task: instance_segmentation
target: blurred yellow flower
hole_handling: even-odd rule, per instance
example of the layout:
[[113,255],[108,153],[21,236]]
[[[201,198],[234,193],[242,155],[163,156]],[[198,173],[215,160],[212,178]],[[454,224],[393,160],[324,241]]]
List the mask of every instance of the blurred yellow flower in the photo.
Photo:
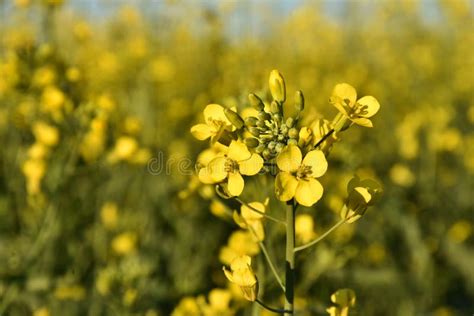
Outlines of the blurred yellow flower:
[[100,212],[101,220],[104,226],[109,229],[113,229],[116,228],[118,220],[118,207],[116,203],[112,202],[106,202],[102,207]]
[[220,261],[225,264],[229,264],[237,257],[245,255],[253,256],[259,253],[260,249],[258,244],[255,240],[251,233],[247,231],[238,230],[238,231],[233,232],[229,238],[227,245],[221,248],[219,255]]
[[41,121],[40,121],[33,124],[32,130],[35,137],[38,142],[44,144],[44,145],[52,147],[58,144],[59,138],[59,132],[57,128],[46,123]]
[[249,176],[257,174],[263,166],[263,159],[257,154],[252,154],[247,148],[245,144],[236,141],[232,141],[229,147],[227,154],[224,156],[217,157],[210,161],[207,167],[203,168],[199,171],[199,179],[204,183],[220,183],[227,179],[227,189],[230,194],[234,196],[237,196],[241,194],[244,188],[244,180],[242,175],[247,175]]
[[472,230],[473,230],[471,221],[465,220],[460,220],[456,222],[449,228],[447,234],[450,240],[457,243],[461,243],[463,242],[472,235]]
[[33,316],[50,316],[50,313],[48,308],[47,307],[43,307],[35,310],[34,309]]
[[[269,200],[268,197],[264,203],[258,202],[251,202],[246,205],[242,205],[240,215],[235,211],[233,215],[234,220],[241,228],[245,228],[250,230],[253,235],[255,236],[258,241],[264,240],[265,234],[263,225],[262,221],[263,217],[263,213],[265,213],[267,204],[268,205]],[[261,213],[256,212],[252,208],[257,210],[261,212]]]
[[365,96],[357,100],[357,92],[352,86],[346,83],[336,84],[333,90],[330,100],[331,104],[337,108],[339,112],[356,124],[367,127],[372,127],[373,125],[369,118],[373,116],[378,112],[380,105],[374,97],[370,96]]
[[138,292],[136,289],[130,288],[128,289],[127,289],[123,295],[122,301],[125,306],[130,306],[135,302],[137,298]]
[[361,180],[357,175],[354,178],[350,180],[347,186],[348,197],[345,204],[340,214],[341,218],[346,220],[347,223],[352,223],[359,219],[365,212],[369,206],[373,205],[380,197],[382,193],[382,189],[380,185],[373,180],[369,179]]
[[316,237],[316,235],[314,231],[314,222],[313,217],[308,214],[298,214],[295,219],[295,230],[296,238],[302,243],[306,243],[312,240]]
[[137,241],[137,236],[135,233],[131,232],[124,232],[114,238],[111,243],[112,249],[119,255],[126,255],[131,253],[135,250]]
[[57,299],[62,300],[72,300],[77,301],[81,300],[85,297],[86,293],[86,292],[85,288],[79,285],[73,285],[69,286],[58,286],[54,292],[54,295]]
[[40,159],[29,159],[24,162],[22,167],[22,171],[26,178],[27,182],[27,190],[29,194],[36,194],[40,192],[40,183],[46,172],[46,164],[44,160]]
[[202,314],[196,299],[192,297],[183,297],[173,311],[172,310],[171,316],[201,316]]
[[403,187],[409,187],[413,185],[414,184],[416,180],[415,176],[412,172],[405,164],[397,163],[390,169],[390,177],[391,179],[394,183]]
[[337,305],[331,307],[326,310],[330,316],[349,316],[349,308],[355,306],[356,297],[354,291],[350,289],[340,289],[331,295],[331,301]]
[[59,111],[63,106],[66,98],[63,92],[57,88],[53,86],[49,86],[44,89],[41,99],[41,103],[43,108],[46,112],[50,112],[53,113]]
[[131,159],[138,149],[138,144],[135,138],[127,136],[120,136],[116,141],[116,143],[112,151],[109,155],[108,159],[112,162],[120,161],[125,160]]
[[306,206],[311,206],[321,198],[323,193],[323,188],[319,181],[314,178],[323,176],[326,171],[328,166],[324,153],[319,150],[313,150],[307,153],[303,160],[301,151],[296,145],[289,145],[279,154],[276,160],[280,171],[277,176],[275,182],[275,192],[278,199],[282,201],[288,201],[294,198],[300,204]]
[[204,305],[202,309],[204,316],[230,316],[234,314],[229,305],[232,297],[232,295],[230,291],[226,289],[221,289],[215,288],[217,289],[213,289],[209,292],[208,299],[209,303]]
[[227,270],[224,266],[223,269],[225,275],[229,281],[238,285],[242,291],[245,298],[250,301],[255,301],[257,297],[258,291],[258,284],[257,279],[251,267],[251,257],[247,256],[242,256],[234,259],[230,265],[230,270]]

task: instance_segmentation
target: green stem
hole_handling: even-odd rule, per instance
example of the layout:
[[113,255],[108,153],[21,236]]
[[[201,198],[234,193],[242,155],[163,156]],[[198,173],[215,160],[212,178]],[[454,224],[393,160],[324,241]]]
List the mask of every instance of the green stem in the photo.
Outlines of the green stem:
[[323,234],[316,239],[306,244],[294,248],[294,251],[295,253],[299,251],[303,250],[312,246],[316,244],[322,240],[326,237],[333,231],[343,224],[344,222],[345,224],[345,219],[342,219],[338,222]]
[[293,200],[287,201],[286,218],[286,276],[285,307],[285,315],[292,315],[294,308],[294,297],[295,275],[295,269],[294,262],[295,254],[294,250],[295,242],[295,205]]
[[246,206],[247,207],[254,212],[258,213],[259,214],[268,219],[278,223],[286,225],[286,222],[284,221],[271,216],[253,207],[247,203],[236,197],[233,198],[242,205]]
[[285,292],[285,286],[282,281],[278,274],[278,273],[271,259],[263,242],[261,241],[259,241],[259,245],[266,259],[268,264],[269,264],[270,268],[276,279],[281,288],[282,288],[283,292]]
[[257,299],[254,301],[257,302],[259,304],[264,308],[275,313],[281,314],[286,313],[293,314],[293,311],[285,310],[274,308],[271,307],[262,302],[261,300]]

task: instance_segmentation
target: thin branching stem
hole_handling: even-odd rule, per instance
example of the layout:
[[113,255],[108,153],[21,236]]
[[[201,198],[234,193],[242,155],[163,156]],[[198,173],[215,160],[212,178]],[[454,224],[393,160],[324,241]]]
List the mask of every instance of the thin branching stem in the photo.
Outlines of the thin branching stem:
[[247,207],[254,212],[255,212],[270,220],[271,220],[280,224],[286,225],[286,222],[284,221],[271,216],[253,207],[247,203],[243,201],[237,197],[233,197],[234,199],[242,205],[243,205]]
[[303,250],[312,246],[316,244],[322,240],[326,237],[332,232],[340,226],[346,222],[346,220],[345,219],[341,219],[341,220],[325,232],[325,233],[314,240],[306,244],[294,248],[294,251],[295,253],[299,251]]

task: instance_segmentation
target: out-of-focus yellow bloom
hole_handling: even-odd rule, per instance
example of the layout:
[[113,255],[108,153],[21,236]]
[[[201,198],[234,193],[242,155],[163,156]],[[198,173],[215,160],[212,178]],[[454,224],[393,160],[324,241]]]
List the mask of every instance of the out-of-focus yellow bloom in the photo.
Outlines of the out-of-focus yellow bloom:
[[124,122],[123,125],[124,131],[128,134],[132,135],[136,135],[141,131],[142,127],[142,125],[140,121],[137,117],[129,116],[130,117],[126,117]]
[[236,284],[240,287],[245,298],[250,301],[255,301],[257,297],[258,293],[258,284],[257,279],[251,267],[251,257],[247,256],[242,256],[234,259],[230,266],[230,270],[228,270],[223,266],[223,270],[225,274],[229,281]]
[[202,314],[201,312],[197,301],[196,298],[190,297],[185,297],[180,300],[180,301],[176,308],[172,311],[171,316],[199,316]]
[[76,38],[81,41],[83,41],[88,39],[91,37],[92,33],[90,26],[87,22],[83,21],[80,21],[73,25],[73,33]]
[[257,154],[252,154],[247,148],[245,144],[236,141],[232,141],[229,147],[228,152],[225,156],[215,158],[211,161],[209,163],[207,167],[201,169],[199,173],[199,179],[204,183],[210,184],[213,183],[220,183],[227,179],[227,189],[230,194],[234,196],[237,196],[241,194],[244,188],[244,180],[242,175],[246,175],[251,176],[257,174],[263,166],[263,159]]
[[71,67],[67,69],[66,73],[66,77],[69,81],[74,82],[78,81],[81,77],[81,73],[79,69],[76,67]]
[[91,123],[89,131],[85,134],[84,138],[81,143],[79,149],[82,156],[87,162],[93,162],[103,153],[105,145],[106,137],[106,131],[107,121],[102,118],[95,118]]
[[98,292],[102,295],[107,295],[109,294],[113,279],[113,274],[111,269],[103,269],[98,272],[98,275],[95,282],[95,286]]
[[349,316],[349,308],[355,306],[356,297],[354,291],[350,289],[340,289],[331,295],[331,301],[337,305],[331,307],[326,310],[330,316]]
[[264,240],[265,235],[262,221],[263,215],[251,209],[252,208],[256,209],[262,213],[265,213],[267,204],[268,205],[269,200],[268,197],[264,203],[258,202],[251,202],[246,205],[242,205],[240,215],[236,212],[234,212],[234,220],[240,227],[245,228],[250,230],[256,238],[260,241]]
[[38,68],[35,72],[33,76],[33,84],[39,87],[42,87],[47,86],[53,84],[56,78],[56,74],[53,69],[49,66],[43,66],[45,67]]
[[406,165],[398,163],[393,166],[390,170],[390,177],[393,182],[403,187],[409,187],[413,185],[415,183],[416,179],[414,175],[411,171]]
[[231,131],[235,128],[230,121],[229,121],[224,113],[224,107],[218,104],[208,104],[204,110],[204,114],[205,124],[199,124],[195,125],[191,128],[191,132],[193,136],[199,140],[204,140],[211,137],[211,142],[214,143],[220,138],[224,131]]
[[138,149],[138,144],[135,138],[126,136],[122,136],[118,138],[114,147],[108,158],[112,162],[127,160],[131,159]]
[[382,192],[382,188],[378,183],[373,180],[369,179],[362,180],[356,175],[348,184],[347,188],[348,196],[345,204],[340,214],[341,218],[346,220],[347,223],[352,223],[359,219],[365,212],[369,206],[373,205],[380,197]]
[[137,298],[138,292],[136,289],[130,288],[125,291],[125,292],[122,299],[124,305],[126,306],[130,306],[135,302]]
[[225,204],[218,200],[212,200],[211,204],[210,205],[210,210],[212,214],[218,217],[223,217],[228,214],[229,210],[227,206]]
[[33,312],[33,316],[50,316],[50,313],[48,308],[47,307],[44,307],[37,309]]
[[208,299],[209,303],[204,305],[202,308],[204,316],[230,316],[234,314],[233,310],[231,310],[229,305],[232,295],[230,291],[226,289],[212,289],[208,295]]
[[111,112],[116,109],[116,104],[112,97],[107,93],[103,93],[97,98],[96,102],[99,107],[107,112]]
[[286,90],[284,78],[278,70],[272,70],[269,77],[269,83],[270,91],[272,95],[273,99],[279,102],[284,102],[286,99]]
[[433,316],[452,316],[456,315],[452,309],[448,307],[443,306],[438,308],[434,311]]
[[117,226],[118,218],[118,207],[116,203],[112,202],[107,202],[102,206],[100,214],[101,216],[101,220],[103,224],[106,228],[111,229],[115,228]]
[[296,238],[302,243],[306,243],[314,239],[316,235],[314,231],[314,222],[313,217],[308,214],[298,214],[295,219],[295,230]]
[[151,67],[151,71],[153,78],[159,82],[167,82],[171,80],[172,80],[175,75],[175,67],[173,63],[169,57],[167,56],[161,56],[152,61]]
[[43,143],[39,142],[35,142],[28,150],[28,154],[29,158],[34,159],[44,159],[49,153],[49,148]]
[[58,144],[59,138],[59,132],[57,128],[46,123],[41,121],[33,124],[32,130],[35,137],[38,142],[44,144],[44,145],[52,147]]
[[44,89],[41,100],[41,103],[43,108],[46,112],[50,112],[53,113],[59,111],[63,106],[66,98],[63,92],[57,88],[53,86],[49,86]]
[[461,243],[471,236],[472,232],[472,225],[470,221],[466,220],[461,220],[456,222],[449,228],[448,232],[448,236],[450,240],[457,243]]
[[314,178],[323,176],[326,171],[328,166],[324,153],[319,150],[313,150],[307,153],[303,160],[301,151],[297,146],[289,145],[277,156],[277,164],[280,171],[277,176],[275,182],[275,193],[279,200],[284,201],[288,201],[294,198],[300,204],[306,206],[311,206],[321,198],[323,193],[323,188],[319,181]]
[[372,127],[373,125],[369,118],[373,116],[378,112],[380,105],[374,97],[370,96],[365,96],[357,100],[357,92],[352,86],[346,83],[336,84],[333,90],[330,100],[331,104],[337,108],[339,112],[356,124],[367,127]]
[[24,162],[22,169],[24,175],[25,175],[27,182],[27,190],[29,194],[36,194],[40,192],[40,183],[46,172],[46,164],[44,160],[40,159],[29,159]]
[[55,290],[54,295],[57,299],[62,300],[72,300],[77,301],[81,300],[85,297],[86,293],[86,291],[84,287],[77,285],[73,285],[69,286],[60,286]]
[[112,240],[111,245],[114,252],[120,255],[126,255],[131,253],[135,250],[137,241],[137,236],[135,233],[131,232],[126,232],[117,236]]
[[238,231],[233,232],[229,238],[227,245],[222,248],[219,254],[219,258],[221,262],[225,264],[229,264],[237,257],[245,255],[253,256],[259,253],[260,249],[258,244],[255,240],[251,233],[247,231],[238,230]]

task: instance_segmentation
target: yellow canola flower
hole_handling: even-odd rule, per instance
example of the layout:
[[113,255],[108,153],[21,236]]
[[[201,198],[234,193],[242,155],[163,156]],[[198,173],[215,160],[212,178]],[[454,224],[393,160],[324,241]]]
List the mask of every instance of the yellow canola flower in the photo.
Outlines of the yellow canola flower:
[[59,132],[57,128],[46,123],[41,121],[34,123],[32,129],[35,137],[38,142],[47,146],[52,147],[58,144],[59,138]]
[[349,316],[349,308],[355,306],[356,297],[354,291],[350,289],[340,289],[331,295],[331,301],[338,306],[333,306],[326,309],[330,316]]
[[219,183],[227,180],[227,191],[233,196],[237,196],[241,194],[244,188],[244,180],[242,176],[243,175],[251,176],[257,174],[263,166],[263,159],[257,154],[252,154],[248,149],[246,145],[240,142],[232,141],[229,147],[227,154],[224,156],[217,157],[210,161],[207,167],[203,168],[199,171],[199,179],[204,183],[210,184],[215,183]]
[[47,112],[51,112],[53,113],[61,109],[63,106],[66,98],[62,91],[57,88],[53,86],[49,86],[44,89],[41,100],[41,102],[43,109]]
[[277,156],[277,165],[280,170],[275,180],[275,192],[278,199],[282,201],[288,201],[294,198],[300,204],[304,206],[311,206],[317,202],[323,195],[323,187],[316,178],[320,177],[325,174],[328,164],[323,152],[319,150],[313,150],[307,153],[303,160],[301,151],[296,145],[289,145]]
[[301,241],[301,243],[306,243],[314,239],[316,235],[314,231],[314,221],[312,217],[308,214],[300,214],[296,216],[295,221],[295,232],[297,239]]
[[138,143],[135,138],[126,136],[121,136],[123,137],[118,138],[116,142],[115,146],[109,156],[109,161],[113,162],[132,159],[134,154],[138,151]]
[[[265,213],[267,204],[268,205],[269,200],[268,197],[264,203],[258,202],[251,202],[246,205],[242,205],[240,215],[235,210],[233,216],[234,220],[241,228],[245,228],[250,230],[253,236],[259,241],[264,240],[265,234],[263,224],[262,222],[263,216],[261,213]],[[252,208],[257,210],[261,212],[259,213],[252,209]]]
[[55,290],[54,295],[57,299],[62,300],[72,300],[77,301],[81,300],[85,297],[86,293],[86,289],[84,287],[77,285],[73,285],[69,286],[60,286]]
[[224,107],[218,104],[210,104],[206,106],[203,112],[204,114],[205,124],[201,123],[193,126],[191,130],[192,135],[199,140],[204,140],[211,137],[211,141],[214,142],[218,140],[225,130],[232,131],[234,128],[231,122],[227,118],[224,112]]
[[229,316],[234,314],[232,310],[230,309],[229,305],[232,297],[232,293],[227,289],[221,289],[217,288],[211,290],[208,297],[209,304],[205,304],[202,309],[205,316],[225,316],[225,315]]
[[126,255],[134,251],[136,247],[137,239],[137,237],[135,233],[131,232],[126,232],[117,236],[113,239],[111,244],[112,248],[117,254],[122,255]]
[[335,86],[332,92],[332,96],[330,98],[330,103],[337,108],[340,113],[356,124],[366,127],[373,127],[373,125],[369,118],[373,116],[378,112],[380,105],[378,101],[372,96],[365,96],[357,100],[357,93],[354,87],[346,83],[340,83]]
[[102,206],[100,216],[101,216],[101,220],[104,226],[109,229],[112,229],[116,227],[118,222],[118,207],[116,203],[112,202],[107,202]]
[[228,240],[227,245],[221,248],[219,255],[219,260],[225,264],[229,264],[237,257],[245,255],[253,256],[259,253],[260,249],[258,244],[255,239],[249,231],[238,230],[232,233]]
[[173,311],[172,310],[171,316],[199,316],[203,314],[200,311],[199,305],[195,297],[185,297],[180,300],[180,301]]
[[380,197],[382,192],[382,188],[376,181],[369,179],[362,180],[357,176],[349,181],[347,188],[348,196],[345,204],[340,214],[341,218],[346,220],[347,223],[352,223],[359,219],[365,212],[369,206],[373,205]]
[[24,162],[22,167],[22,171],[26,178],[27,182],[27,190],[29,194],[36,194],[40,192],[40,187],[41,181],[44,176],[46,172],[46,162],[42,159],[29,159]]
[[281,103],[285,101],[286,99],[286,91],[285,82],[283,77],[279,71],[275,69],[271,71],[269,78],[269,85],[271,94],[274,100],[275,100]]
[[256,277],[251,267],[251,257],[247,256],[240,256],[233,260],[230,266],[230,270],[227,270],[224,266],[223,269],[225,275],[230,282],[237,284],[240,288],[245,298],[250,301],[255,301],[257,297],[258,291],[258,282]]

